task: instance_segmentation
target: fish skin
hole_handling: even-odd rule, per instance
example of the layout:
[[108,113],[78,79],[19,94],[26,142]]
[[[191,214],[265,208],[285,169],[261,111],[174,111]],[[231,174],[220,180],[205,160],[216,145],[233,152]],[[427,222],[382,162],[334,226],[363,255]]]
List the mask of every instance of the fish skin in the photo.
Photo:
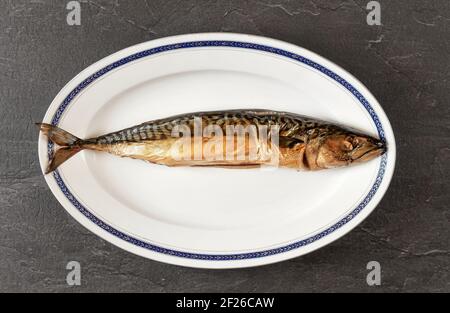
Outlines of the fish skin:
[[[258,126],[265,125],[269,127],[275,125],[280,125],[280,136],[295,136],[304,138],[311,129],[316,129],[320,128],[321,131],[331,130],[335,126],[319,120],[296,114],[283,112],[255,109],[253,110],[239,110],[217,111],[199,112],[184,114],[162,119],[147,122],[128,128],[91,139],[96,141],[100,144],[114,144],[120,141],[131,141],[138,142],[144,140],[156,140],[170,137],[174,126],[179,125],[187,125],[193,132],[193,123],[195,117],[201,117],[203,125],[214,125],[223,126],[222,130],[225,131],[225,125],[253,125]],[[132,136],[137,133],[137,138]]]
[[[124,157],[129,157],[169,166],[210,166],[234,168],[256,167],[271,164],[273,155],[277,156],[277,166],[305,170],[317,170],[326,168],[339,167],[370,160],[386,152],[386,144],[379,140],[344,126],[292,113],[258,109],[244,110],[212,111],[183,114],[147,122],[97,137],[82,140],[56,127],[46,124],[39,124],[42,130],[51,140],[53,135],[60,145],[80,151],[86,149],[106,152]],[[212,160],[203,150],[204,145],[212,142],[212,137],[203,137],[203,129],[209,126],[220,129],[224,135],[222,143],[216,142],[222,150],[214,149]],[[181,128],[189,130],[191,151],[177,150],[175,156],[173,148],[179,138],[173,136],[173,132]],[[241,127],[253,127],[258,133],[254,136],[237,133],[227,137],[227,126]],[[76,153],[67,153],[67,148],[63,157],[59,157],[57,166],[50,161],[47,173],[53,170],[61,163]],[[270,136],[270,127],[277,127],[279,142],[275,143]],[[226,140],[233,140],[232,158],[227,158],[227,146],[231,146]],[[200,119],[202,124],[200,136],[196,133],[196,124]],[[70,138],[66,146],[59,138]],[[178,158],[181,152],[190,157],[183,159]],[[270,139],[263,142],[261,137],[263,133]],[[236,159],[243,154],[246,159]],[[199,155],[195,155],[194,151],[201,151]],[[251,152],[254,158],[250,159]]]

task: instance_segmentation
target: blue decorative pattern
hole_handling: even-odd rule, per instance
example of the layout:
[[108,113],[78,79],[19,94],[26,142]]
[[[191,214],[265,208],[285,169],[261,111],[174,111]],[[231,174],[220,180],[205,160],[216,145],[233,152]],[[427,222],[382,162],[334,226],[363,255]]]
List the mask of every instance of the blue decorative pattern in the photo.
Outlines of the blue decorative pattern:
[[[131,244],[156,252],[179,257],[199,260],[220,261],[240,260],[264,257],[287,252],[308,245],[330,234],[343,226],[353,219],[371,200],[377,191],[383,179],[387,163],[387,158],[386,154],[381,157],[380,165],[375,182],[362,202],[349,214],[341,220],[327,229],[308,238],[282,247],[248,253],[228,254],[204,254],[173,250],[148,243],[128,235],[107,224],[94,215],[77,200],[69,190],[57,170],[53,172],[53,176],[62,192],[78,211],[98,226],[109,233]],[[103,68],[83,81],[74,89],[70,93],[59,106],[52,119],[52,124],[57,126],[63,113],[77,94],[94,81],[112,70],[130,62],[152,55],[178,49],[209,47],[226,47],[248,49],[261,51],[286,57],[304,64],[328,76],[343,86],[354,95],[369,113],[376,127],[381,140],[385,140],[384,130],[378,116],[363,95],[344,79],[332,71],[313,61],[297,54],[273,47],[246,42],[226,41],[194,41],[162,46],[136,53],[115,62]],[[53,153],[53,143],[49,142],[48,147],[49,159]]]

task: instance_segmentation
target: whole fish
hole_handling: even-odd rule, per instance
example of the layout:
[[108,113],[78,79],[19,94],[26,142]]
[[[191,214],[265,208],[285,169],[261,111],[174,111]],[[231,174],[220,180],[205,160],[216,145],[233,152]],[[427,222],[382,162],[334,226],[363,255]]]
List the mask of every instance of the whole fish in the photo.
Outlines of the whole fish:
[[388,149],[385,142],[347,127],[292,113],[257,109],[241,110],[215,111],[190,113],[151,121],[94,138],[81,139],[55,126],[44,123],[37,123],[43,133],[59,147],[49,161],[46,174],[51,172],[68,159],[80,151],[86,149],[106,152],[123,157],[129,157],[169,166],[211,166],[233,168],[248,168],[268,165],[303,170],[316,170],[347,166],[351,164],[366,162],[383,154]]

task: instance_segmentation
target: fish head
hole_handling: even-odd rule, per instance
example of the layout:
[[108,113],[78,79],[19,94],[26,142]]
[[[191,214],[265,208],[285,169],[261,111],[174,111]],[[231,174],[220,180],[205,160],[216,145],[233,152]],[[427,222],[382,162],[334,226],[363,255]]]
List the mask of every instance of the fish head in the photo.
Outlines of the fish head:
[[322,168],[333,168],[346,166],[355,163],[362,163],[373,159],[385,153],[387,149],[386,143],[383,141],[370,136],[351,132],[343,132],[345,133],[329,134],[317,140],[315,150],[316,154],[315,159],[315,164],[318,169]]

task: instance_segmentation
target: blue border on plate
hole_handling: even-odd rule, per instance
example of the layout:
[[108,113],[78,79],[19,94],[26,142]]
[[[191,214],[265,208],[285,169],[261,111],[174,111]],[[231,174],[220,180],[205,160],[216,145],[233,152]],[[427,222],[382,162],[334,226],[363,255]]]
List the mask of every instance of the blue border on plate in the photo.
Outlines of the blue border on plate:
[[[62,192],[78,211],[98,226],[109,233],[131,244],[159,253],[190,259],[214,261],[226,261],[259,258],[286,252],[308,245],[330,234],[343,226],[353,219],[371,200],[377,191],[383,179],[387,163],[387,154],[381,157],[380,165],[375,182],[362,202],[349,214],[341,220],[325,230],[310,237],[282,247],[253,252],[233,254],[204,254],[173,250],[145,242],[128,235],[107,224],[94,215],[77,200],[69,190],[57,170],[53,172],[53,176]],[[303,56],[284,50],[268,46],[246,42],[226,41],[193,41],[161,46],[136,53],[121,59],[103,68],[87,78],[71,91],[58,108],[53,117],[51,123],[57,126],[63,113],[77,94],[98,78],[123,65],[151,55],[179,49],[210,47],[228,47],[255,50],[278,55],[300,62],[326,75],[340,84],[353,94],[369,113],[376,127],[381,140],[385,140],[385,135],[381,122],[372,107],[360,92],[344,79],[329,69]],[[48,148],[49,159],[53,154],[53,143],[49,141]]]

